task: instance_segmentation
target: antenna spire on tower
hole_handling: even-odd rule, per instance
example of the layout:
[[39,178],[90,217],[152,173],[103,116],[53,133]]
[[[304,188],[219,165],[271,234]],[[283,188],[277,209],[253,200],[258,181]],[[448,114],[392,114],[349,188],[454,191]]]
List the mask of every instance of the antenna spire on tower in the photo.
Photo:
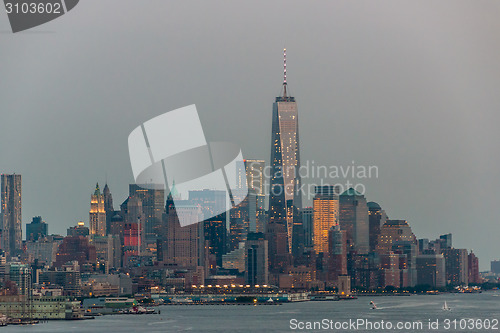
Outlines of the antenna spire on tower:
[[283,51],[284,57],[284,77],[283,86],[284,90],[283,93],[283,97],[286,98],[287,96],[287,79],[286,74],[287,76],[286,67],[286,49],[285,47]]

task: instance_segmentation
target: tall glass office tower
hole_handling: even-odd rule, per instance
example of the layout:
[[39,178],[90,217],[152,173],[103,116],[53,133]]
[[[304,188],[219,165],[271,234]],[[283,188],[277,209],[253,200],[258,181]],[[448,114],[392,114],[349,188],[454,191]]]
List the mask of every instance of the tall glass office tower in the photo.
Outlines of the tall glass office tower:
[[[282,96],[277,97],[273,105],[272,124],[271,155],[270,195],[269,204],[269,224],[282,225],[281,228],[271,228],[274,230],[281,230],[286,233],[286,245],[288,254],[292,252],[293,236],[293,232],[294,224],[297,224],[297,219],[298,215],[294,212],[301,209],[302,203],[301,193],[299,191],[301,181],[299,173],[300,159],[298,117],[298,110],[295,98],[287,94],[286,65],[286,48],[284,51],[284,71],[283,92]],[[271,249],[276,251],[281,252],[281,249]]]

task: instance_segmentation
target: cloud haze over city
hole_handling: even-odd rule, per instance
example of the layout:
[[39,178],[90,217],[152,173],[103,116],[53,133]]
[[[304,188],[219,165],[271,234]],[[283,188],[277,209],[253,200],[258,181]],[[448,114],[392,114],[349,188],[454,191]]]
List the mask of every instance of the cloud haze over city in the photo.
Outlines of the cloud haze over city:
[[[242,147],[245,158],[270,160],[272,102],[282,89],[282,49],[287,48],[288,87],[298,103],[302,165],[308,161],[327,166],[378,166],[378,177],[360,180],[366,187],[366,198],[379,203],[391,219],[407,219],[417,237],[435,239],[441,234],[452,232],[454,247],[473,249],[479,258],[481,270],[489,269],[489,261],[500,257],[498,203],[500,133],[495,126],[500,120],[500,40],[499,1],[431,1],[407,2],[385,1],[314,1],[171,1],[87,0],[63,17],[24,33],[12,34],[5,14],[0,14],[0,143],[0,172],[23,174],[23,225],[39,214],[49,225],[49,232],[65,235],[68,227],[89,219],[90,197],[96,182],[110,186],[116,209],[128,195],[128,184],[134,182],[127,147],[128,134],[136,127],[161,113],[196,103],[208,141],[231,141]],[[304,184],[318,181],[304,178]]]

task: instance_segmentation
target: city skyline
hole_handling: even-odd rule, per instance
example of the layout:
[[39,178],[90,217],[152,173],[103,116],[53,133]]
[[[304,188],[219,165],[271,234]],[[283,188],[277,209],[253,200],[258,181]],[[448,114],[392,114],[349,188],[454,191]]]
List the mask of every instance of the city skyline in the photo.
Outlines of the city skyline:
[[[150,52],[130,50],[130,40],[119,39],[117,27],[107,31],[113,35],[122,59],[111,59],[106,38],[99,38],[105,14],[90,28],[85,17],[96,11],[97,1],[88,1],[68,20],[63,18],[43,27],[55,34],[24,34],[21,38],[1,37],[6,46],[1,73],[5,80],[2,84],[0,139],[6,143],[16,136],[15,144],[2,145],[1,173],[23,174],[23,228],[35,216],[41,215],[49,225],[52,233],[64,234],[65,229],[80,220],[87,221],[89,184],[108,182],[116,198],[124,198],[132,181],[126,154],[126,135],[142,119],[194,102],[207,110],[201,116],[210,139],[237,139],[247,158],[268,160],[270,103],[278,93],[281,49],[286,46],[289,51],[293,95],[300,99],[302,160],[313,160],[322,165],[350,165],[351,161],[379,166],[380,178],[366,180],[367,199],[379,202],[391,218],[408,220],[416,234],[423,238],[452,231],[457,246],[473,248],[480,258],[483,271],[499,251],[494,236],[499,233],[493,194],[500,184],[496,175],[499,163],[493,152],[499,137],[493,126],[497,121],[496,105],[500,104],[495,92],[500,75],[496,60],[500,53],[490,26],[498,26],[493,10],[481,9],[482,20],[475,26],[461,24],[470,11],[464,2],[455,3],[455,12],[444,20],[449,5],[399,4],[373,6],[364,14],[350,4],[324,6],[299,4],[288,9],[291,16],[301,18],[301,11],[319,16],[308,28],[301,21],[271,16],[280,6],[273,1],[268,12],[232,3],[227,9],[235,17],[221,18],[203,3],[176,5],[164,10],[173,23],[188,28],[182,40],[167,32],[165,46],[155,43],[165,31],[152,19],[144,29],[131,22],[129,38]],[[34,56],[50,65],[54,54],[66,54],[77,63],[62,62],[63,70],[54,75],[29,68],[30,72],[16,72]],[[75,29],[95,43],[92,53],[103,55],[88,62],[88,53],[62,29]],[[193,13],[191,5],[204,9],[224,25],[219,26]],[[250,51],[237,47],[242,35],[248,43],[262,44]],[[221,129],[221,116],[243,125]],[[121,2],[130,15],[139,11],[133,2]],[[259,27],[250,19],[262,15],[270,22]],[[39,87],[26,98],[22,85]],[[471,238],[479,223],[485,231],[480,237]],[[72,75],[83,73],[75,86],[69,84]],[[171,9],[178,12],[186,22],[177,21]],[[291,33],[285,38],[277,32],[284,28]],[[199,48],[204,50],[203,61],[197,61]],[[146,96],[150,107],[144,108],[143,99],[136,96]],[[121,85],[113,84],[120,75],[125,77]],[[230,47],[209,47],[213,42]],[[421,25],[421,16],[426,16],[427,25]],[[147,65],[136,67],[139,58]],[[176,51],[176,46],[183,46],[187,51]],[[489,3],[490,9],[498,8],[498,4]],[[202,24],[212,29],[195,29]],[[60,91],[65,98],[54,98]],[[130,68],[130,73],[123,73],[122,68]],[[232,32],[221,26],[233,26]],[[263,37],[262,28],[270,31]]]

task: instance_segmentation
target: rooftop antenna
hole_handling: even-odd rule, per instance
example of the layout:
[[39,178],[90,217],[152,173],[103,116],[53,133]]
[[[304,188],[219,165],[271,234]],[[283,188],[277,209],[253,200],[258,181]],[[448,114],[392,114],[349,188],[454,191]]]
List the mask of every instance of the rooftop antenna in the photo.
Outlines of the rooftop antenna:
[[286,74],[287,76],[286,67],[286,49],[285,47],[283,51],[284,57],[284,74],[283,89],[284,87],[283,96],[285,100],[287,97],[287,81]]

